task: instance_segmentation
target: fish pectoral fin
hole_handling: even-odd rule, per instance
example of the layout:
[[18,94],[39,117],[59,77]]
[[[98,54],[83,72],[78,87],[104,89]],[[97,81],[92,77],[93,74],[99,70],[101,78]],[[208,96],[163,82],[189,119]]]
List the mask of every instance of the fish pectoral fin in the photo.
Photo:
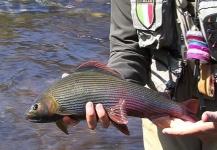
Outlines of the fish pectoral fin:
[[59,115],[66,116],[72,115],[73,113],[69,111],[56,111],[55,113]]
[[170,127],[171,121],[171,117],[169,116],[163,116],[159,117],[150,119],[155,125],[162,129]]
[[123,124],[119,124],[113,121],[111,121],[112,124],[124,134],[126,135],[130,135],[130,133],[128,129],[127,125]]
[[64,132],[65,134],[69,135],[68,131],[67,128],[68,130],[68,125],[61,120],[59,120],[55,122],[58,128]]
[[118,103],[114,106],[107,109],[107,112],[110,119],[118,124],[127,124],[128,122],[128,118],[126,109],[126,105],[125,100],[121,99],[119,101],[119,103]]

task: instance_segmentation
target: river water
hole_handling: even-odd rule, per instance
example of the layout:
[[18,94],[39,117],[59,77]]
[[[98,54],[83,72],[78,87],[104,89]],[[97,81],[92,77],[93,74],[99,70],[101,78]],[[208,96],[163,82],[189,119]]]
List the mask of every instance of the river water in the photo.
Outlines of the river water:
[[141,119],[137,118],[129,118],[129,129],[132,135],[126,136],[119,132],[115,127],[111,126],[107,129],[103,129],[99,123],[97,130],[89,130],[85,121],[81,122],[75,127],[70,127],[68,136],[58,129],[54,123],[44,124],[37,124],[31,123],[23,118],[25,111],[39,94],[47,87],[59,79],[64,72],[70,73],[81,63],[91,60],[97,60],[106,64],[109,56],[109,41],[110,3],[108,0],[37,0],[37,3],[33,0],[1,0],[0,3],[0,103],[0,149],[5,150],[36,150],[40,149],[53,150],[63,150],[67,149],[78,150],[88,149],[101,150],[139,150],[143,148],[141,125]]

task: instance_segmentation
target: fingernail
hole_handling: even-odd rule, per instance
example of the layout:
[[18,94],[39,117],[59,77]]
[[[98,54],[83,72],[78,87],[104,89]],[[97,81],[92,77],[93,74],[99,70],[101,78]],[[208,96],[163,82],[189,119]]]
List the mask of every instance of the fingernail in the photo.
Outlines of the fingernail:
[[93,103],[92,102],[88,102],[86,105],[86,110],[89,111],[87,112],[92,111],[93,107]]
[[101,112],[103,108],[102,104],[98,104],[97,103],[96,108],[99,113],[100,110]]

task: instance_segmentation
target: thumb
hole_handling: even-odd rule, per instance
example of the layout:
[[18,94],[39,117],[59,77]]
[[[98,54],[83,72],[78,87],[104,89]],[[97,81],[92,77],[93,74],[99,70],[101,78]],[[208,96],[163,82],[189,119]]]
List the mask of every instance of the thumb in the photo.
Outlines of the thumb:
[[202,117],[202,121],[207,122],[217,122],[217,111],[215,112],[207,111],[203,113]]

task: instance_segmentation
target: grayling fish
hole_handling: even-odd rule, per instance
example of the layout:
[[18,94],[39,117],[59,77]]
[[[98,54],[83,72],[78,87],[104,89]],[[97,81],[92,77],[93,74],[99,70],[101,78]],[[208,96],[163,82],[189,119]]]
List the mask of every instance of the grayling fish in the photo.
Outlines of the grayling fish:
[[26,118],[30,121],[39,123],[56,122],[58,127],[63,131],[68,134],[67,129],[67,125],[63,123],[62,119],[65,115],[71,117],[72,119],[81,120],[85,119],[85,105],[88,101],[92,101],[94,104],[101,103],[107,112],[110,120],[116,128],[128,136],[130,134],[126,125],[128,122],[128,116],[131,116],[143,118],[148,118],[159,126],[165,128],[163,127],[169,126],[161,118],[169,116],[170,117],[180,118],[184,120],[194,122],[197,120],[195,115],[198,109],[198,100],[189,100],[183,103],[177,103],[163,96],[156,92],[137,84],[125,81],[121,75],[99,62],[92,61],[83,64],[72,74],[60,80],[49,87],[36,99],[26,113]]

